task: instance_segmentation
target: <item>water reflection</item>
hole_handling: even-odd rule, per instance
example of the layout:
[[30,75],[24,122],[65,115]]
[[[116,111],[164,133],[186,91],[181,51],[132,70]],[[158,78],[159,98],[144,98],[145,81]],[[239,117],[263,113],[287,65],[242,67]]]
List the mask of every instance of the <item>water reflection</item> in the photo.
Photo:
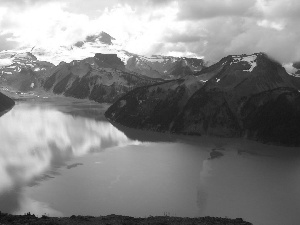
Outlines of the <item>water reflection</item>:
[[[28,205],[29,200],[22,196],[22,187],[29,185],[34,185],[37,181],[51,178],[51,176],[45,177],[44,173],[55,167],[63,166],[66,161],[74,157],[81,156],[90,152],[99,152],[108,147],[133,144],[124,134],[109,123],[105,122],[98,122],[89,119],[78,117],[73,117],[52,109],[33,107],[22,103],[0,118],[0,175],[1,179],[0,186],[0,210],[11,213],[20,211],[23,205],[27,205],[26,208],[31,209]],[[37,209],[42,206],[36,202],[30,206]]]

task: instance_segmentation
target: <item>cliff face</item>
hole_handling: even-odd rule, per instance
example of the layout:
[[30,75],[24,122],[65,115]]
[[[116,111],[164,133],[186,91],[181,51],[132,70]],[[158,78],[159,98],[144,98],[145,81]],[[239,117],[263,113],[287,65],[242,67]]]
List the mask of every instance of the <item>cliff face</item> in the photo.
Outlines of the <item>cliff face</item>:
[[157,82],[157,80],[142,76],[125,72],[119,69],[124,69],[124,63],[115,55],[110,55],[96,54],[94,57],[83,60],[74,61],[70,63],[62,63],[53,70],[45,81],[43,87],[46,91],[50,91],[56,94],[61,94],[72,97],[83,99],[85,98],[99,102],[104,102],[111,103],[135,87],[152,84]]
[[[110,120],[130,127],[163,131],[167,131],[177,133],[203,135],[211,135],[227,137],[246,137],[264,142],[268,142],[289,145],[295,145],[300,146],[300,95],[297,85],[293,82],[293,78],[287,73],[281,65],[266,56],[265,54],[259,53],[259,54],[235,56],[229,56],[212,66],[203,70],[193,79],[199,82],[203,81],[204,85],[196,86],[195,91],[182,102],[169,88],[166,95],[167,97],[164,101],[171,104],[164,103],[165,107],[161,107],[148,115],[141,108],[142,104],[137,97],[135,102],[131,100],[131,104],[127,105],[127,100],[141,95],[143,89],[137,89],[131,92],[118,101],[108,109],[106,115]],[[148,98],[142,103],[149,106],[159,98],[159,94],[155,91],[151,96],[152,90],[147,87]],[[158,122],[148,121],[147,118],[152,117],[157,118],[159,115],[168,118]],[[180,86],[184,86],[190,81],[184,80]],[[132,124],[126,120],[131,120],[131,116],[135,122]],[[153,89],[159,87],[160,84],[150,87]],[[170,112],[174,112],[174,116],[170,117]],[[149,122],[145,124],[145,120]]]
[[125,71],[125,66],[123,60],[122,62],[120,58],[118,58],[117,54],[106,54],[96,53],[94,57],[95,57],[98,67],[108,68],[112,68],[120,70]]

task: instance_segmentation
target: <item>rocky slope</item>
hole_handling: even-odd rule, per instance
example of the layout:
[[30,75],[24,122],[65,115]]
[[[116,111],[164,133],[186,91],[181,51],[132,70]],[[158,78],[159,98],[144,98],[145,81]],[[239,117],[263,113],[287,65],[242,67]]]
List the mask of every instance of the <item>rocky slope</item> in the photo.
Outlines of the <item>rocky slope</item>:
[[153,84],[160,80],[150,78],[136,74],[125,72],[125,64],[118,58],[116,54],[102,54],[98,53],[93,57],[82,60],[73,61],[70,63],[62,63],[53,70],[49,74],[42,87],[47,91],[51,91],[55,94],[61,94],[81,99],[88,99],[100,102],[106,102],[110,103],[113,102],[121,96],[136,87]]
[[[162,98],[159,92],[155,91],[161,84],[134,90],[120,99],[107,110],[106,115],[109,120],[129,127],[162,131],[167,131],[182,134],[213,135],[227,137],[245,137],[264,142],[300,146],[300,98],[299,87],[281,65],[262,53],[250,55],[227,56],[217,63],[201,71],[194,79],[196,84],[203,81],[204,85],[197,85],[190,96],[183,101],[173,93],[173,89],[167,88],[165,94],[166,98]],[[165,108],[157,104],[152,106],[153,110],[149,114],[142,105],[152,105],[155,102],[164,102]],[[188,87],[189,79],[176,81],[182,82],[180,86]],[[178,88],[178,93],[182,92],[184,97],[185,92]],[[161,115],[168,119],[159,120]],[[140,101],[140,95],[147,97]],[[157,118],[154,121],[147,118]]]
[[54,65],[48,62],[40,61],[32,54],[29,52],[20,53],[14,52],[2,52],[0,55],[0,83],[3,89],[9,89],[13,91],[26,92],[32,91],[39,87],[41,82],[43,78],[46,74],[48,70],[54,67]]

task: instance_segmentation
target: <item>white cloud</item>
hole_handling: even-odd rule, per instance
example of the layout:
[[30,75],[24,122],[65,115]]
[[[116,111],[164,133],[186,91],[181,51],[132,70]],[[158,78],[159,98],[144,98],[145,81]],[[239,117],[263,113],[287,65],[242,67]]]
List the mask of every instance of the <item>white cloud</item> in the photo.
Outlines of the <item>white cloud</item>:
[[91,0],[88,5],[78,0],[66,0],[58,2],[54,0],[49,2],[34,0],[30,7],[20,6],[7,11],[9,0],[0,9],[0,41],[9,34],[20,43],[32,45],[67,45],[83,39],[86,35],[99,32],[103,30],[123,43],[126,50],[140,54],[167,54],[204,56],[209,60],[217,60],[229,54],[251,53],[264,51],[282,62],[296,61],[300,59],[300,50],[298,46],[300,39],[300,31],[298,27],[300,20],[300,0],[247,0],[243,1],[237,0],[190,0],[180,1],[166,0],[162,1],[150,0],[135,1],[131,0],[113,0],[108,3],[100,0]]
[[88,16],[79,14],[74,14],[64,11],[65,4],[57,3],[52,3],[35,5],[32,7],[25,10],[10,11],[6,11],[2,24],[3,29],[2,34],[8,33],[12,33],[14,37],[14,40],[26,45],[46,45],[51,46],[59,44],[63,45],[67,43],[76,41],[86,35],[86,26],[88,26],[89,20]]
[[270,28],[280,31],[284,29],[284,24],[279,22],[275,22],[269,21],[265,19],[260,21],[259,22],[258,20],[257,25],[265,28]]

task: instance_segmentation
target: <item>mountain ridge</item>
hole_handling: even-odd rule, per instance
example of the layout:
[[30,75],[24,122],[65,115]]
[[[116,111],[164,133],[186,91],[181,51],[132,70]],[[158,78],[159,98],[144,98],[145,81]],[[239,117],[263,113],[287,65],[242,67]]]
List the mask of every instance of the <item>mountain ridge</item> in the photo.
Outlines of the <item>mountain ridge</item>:
[[[22,54],[26,52],[32,54],[40,61],[46,61],[58,66],[61,62],[65,62],[69,63],[74,60],[83,60],[86,58],[93,57],[96,53],[109,54],[116,54],[124,62],[127,72],[133,72],[155,78],[173,78],[173,75],[177,77],[188,74],[182,73],[181,75],[180,70],[185,68],[189,73],[201,70],[205,65],[204,59],[182,57],[162,56],[160,55],[144,56],[129,52],[124,50],[124,46],[108,34],[104,32],[101,32],[93,35],[89,35],[83,40],[75,43],[69,46],[46,47],[44,46],[29,46],[14,50],[2,51],[0,54]],[[179,70],[175,71],[175,74],[172,74],[171,68],[176,66],[180,67],[182,61],[186,61],[186,65],[183,65]],[[1,59],[0,61],[0,67],[1,65]]]
[[[150,94],[151,90],[146,88],[144,91],[148,97],[144,102],[146,105],[157,101],[157,104],[152,106],[154,112],[150,117],[156,118],[156,115],[163,114],[164,111],[169,112],[168,117],[173,119],[163,121],[163,126],[159,122],[151,121],[145,124],[144,120],[147,116],[138,101],[129,100],[143,94],[138,90],[133,90],[137,93],[130,92],[112,105],[105,114],[107,118],[111,121],[128,127],[181,134],[209,135],[227,137],[245,137],[263,142],[280,144],[285,145],[293,145],[300,146],[300,132],[298,127],[300,127],[300,95],[298,87],[293,82],[290,76],[281,65],[263,53],[258,53],[250,55],[238,55],[225,57],[215,64],[205,69],[201,72],[197,74],[196,79],[203,84],[189,97],[183,107],[179,107],[179,101],[173,101],[172,96],[163,101],[173,104],[162,109],[159,107],[160,101],[154,99],[159,99],[159,93]],[[127,121],[133,118],[136,124],[129,124]],[[120,100],[127,103],[128,99],[130,104],[120,104]],[[160,83],[153,86],[158,87]],[[170,90],[167,94],[171,94]],[[284,106],[286,110],[281,107]]]
[[100,103],[104,102],[111,103],[124,94],[136,87],[155,83],[159,80],[126,72],[124,71],[125,67],[123,62],[114,54],[107,55],[98,53],[94,56],[83,60],[77,60],[70,63],[62,63],[53,70],[45,81],[43,87],[46,91],[64,95],[68,97],[73,97],[83,99],[89,99]]

